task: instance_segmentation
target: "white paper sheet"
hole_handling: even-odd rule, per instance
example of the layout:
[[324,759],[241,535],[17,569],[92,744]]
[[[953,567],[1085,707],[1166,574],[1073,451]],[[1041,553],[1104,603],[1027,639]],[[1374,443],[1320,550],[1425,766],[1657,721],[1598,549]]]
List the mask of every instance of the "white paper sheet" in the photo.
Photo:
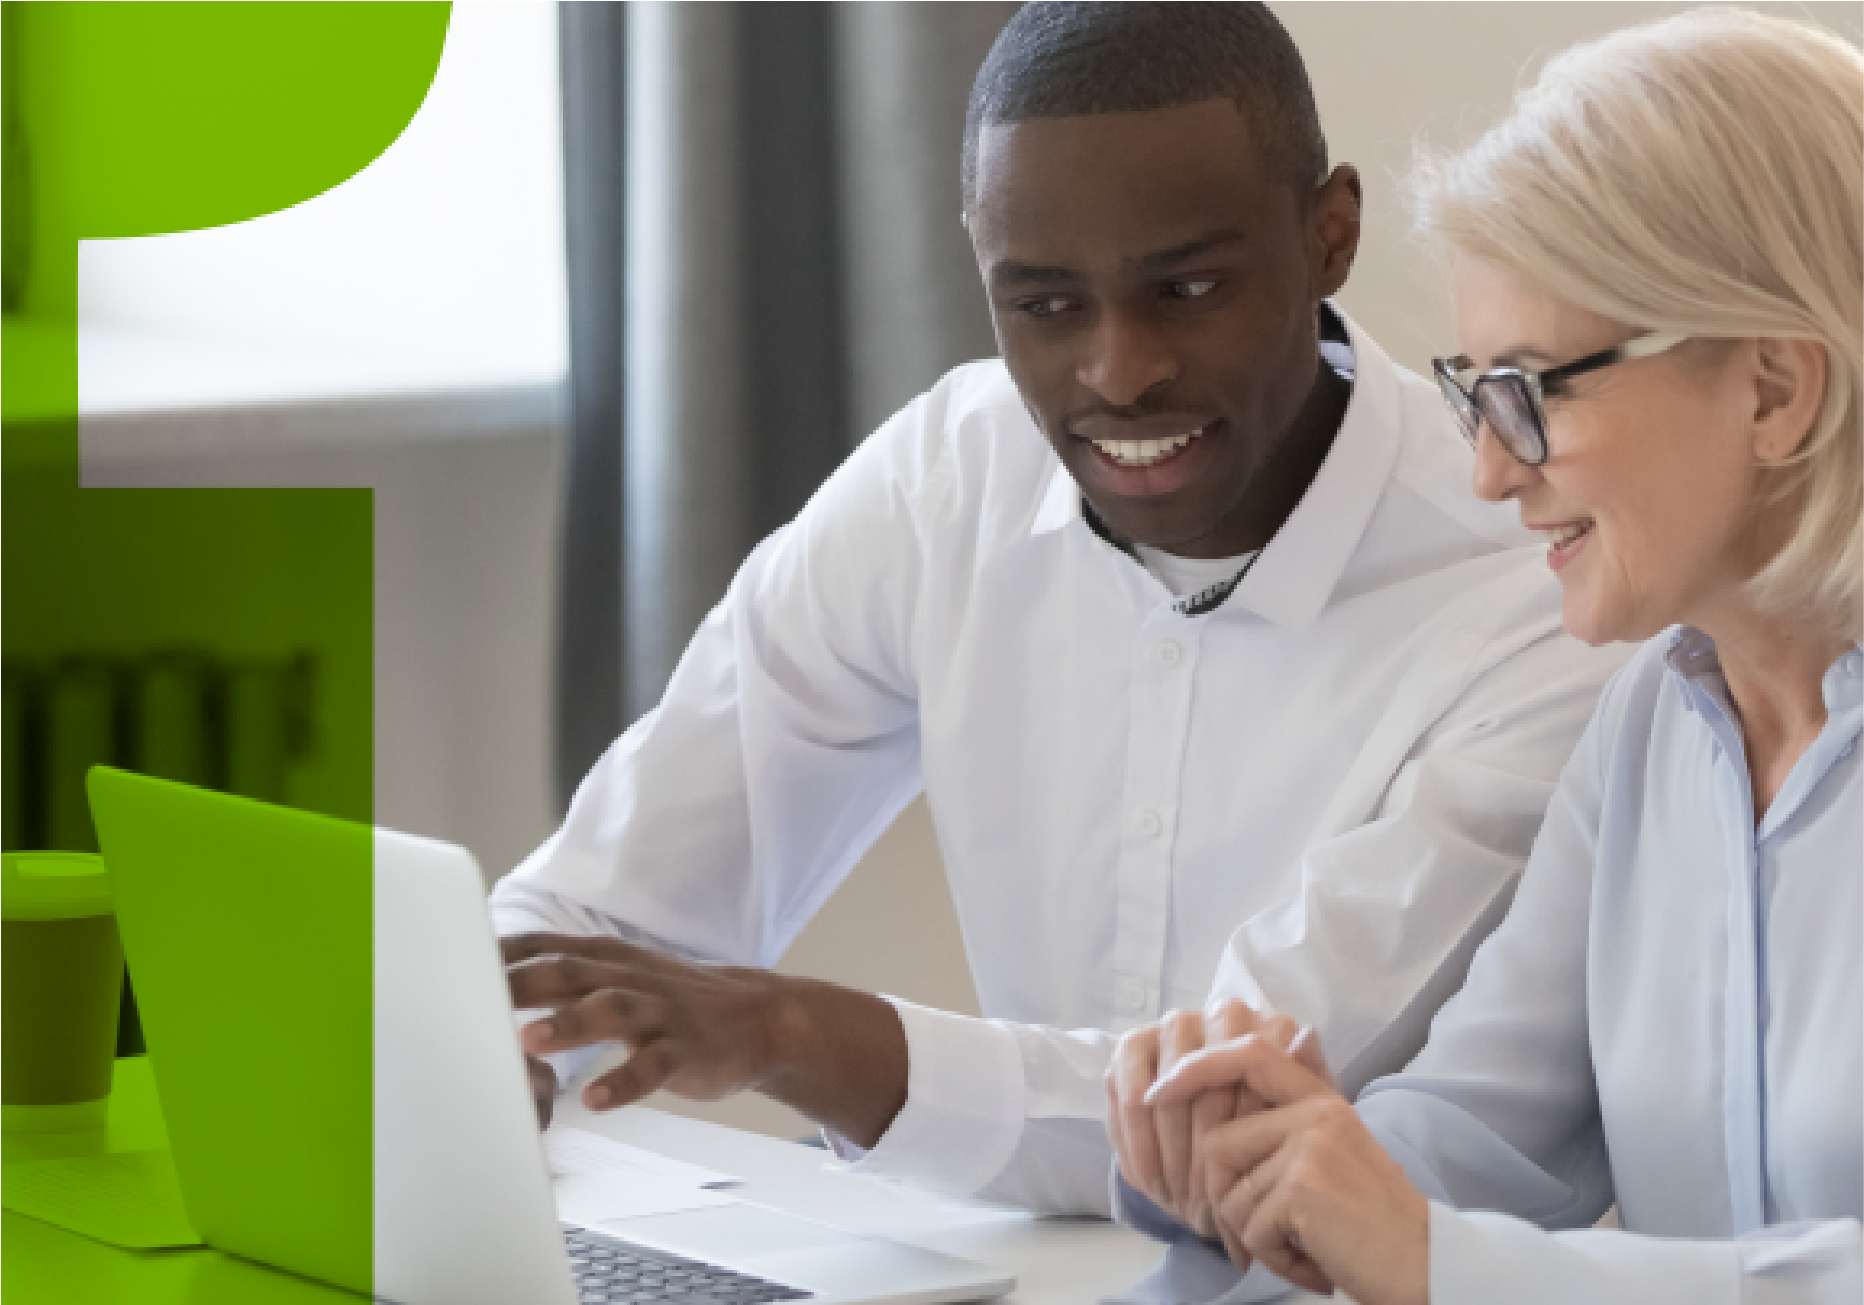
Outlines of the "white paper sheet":
[[599,1173],[649,1175],[663,1182],[692,1189],[717,1189],[739,1185],[743,1181],[735,1176],[679,1161],[584,1130],[560,1126],[544,1133],[545,1150],[551,1172],[555,1176]]
[[572,1224],[598,1228],[608,1222],[734,1204],[735,1199],[719,1191],[677,1184],[640,1171],[609,1171],[570,1174],[553,1178],[553,1195],[559,1219]]

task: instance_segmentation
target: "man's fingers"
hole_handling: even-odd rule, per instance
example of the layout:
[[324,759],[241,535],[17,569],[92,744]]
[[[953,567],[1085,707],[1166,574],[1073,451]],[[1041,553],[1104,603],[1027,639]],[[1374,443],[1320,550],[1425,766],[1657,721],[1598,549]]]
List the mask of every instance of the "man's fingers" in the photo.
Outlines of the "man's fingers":
[[514,1009],[521,1010],[559,1006],[609,987],[639,985],[646,976],[628,966],[570,954],[550,953],[513,963],[506,968],[506,976]]
[[528,1054],[525,1058],[528,1078],[538,1117],[540,1130],[549,1128],[558,1086],[555,1072],[552,1065]]
[[1246,1086],[1273,1107],[1319,1093],[1332,1091],[1331,1081],[1277,1047],[1266,1029],[1236,1042],[1210,1047],[1190,1055],[1162,1075],[1148,1095],[1148,1102],[1155,1107],[1187,1100],[1213,1087]]
[[539,932],[504,936],[498,940],[504,962],[509,965],[543,955],[560,954],[598,955],[603,944],[614,944],[617,940],[598,937]]
[[657,952],[610,937],[539,932],[504,936],[499,941],[502,957],[507,966],[547,955],[579,956],[594,960],[648,967],[665,959]]
[[637,1048],[664,1030],[666,1003],[655,994],[620,988],[606,988],[555,1009],[551,1015],[524,1027],[520,1040],[527,1053],[538,1054],[584,1046],[601,1041],[620,1041]]
[[547,942],[560,936],[552,934],[538,933],[501,936],[498,943],[503,961],[507,966],[539,954],[546,949]]
[[637,1046],[623,1064],[595,1079],[583,1090],[582,1099],[587,1108],[597,1110],[613,1109],[638,1101],[665,1085],[678,1068],[679,1057],[672,1043],[665,1039],[656,1039]]

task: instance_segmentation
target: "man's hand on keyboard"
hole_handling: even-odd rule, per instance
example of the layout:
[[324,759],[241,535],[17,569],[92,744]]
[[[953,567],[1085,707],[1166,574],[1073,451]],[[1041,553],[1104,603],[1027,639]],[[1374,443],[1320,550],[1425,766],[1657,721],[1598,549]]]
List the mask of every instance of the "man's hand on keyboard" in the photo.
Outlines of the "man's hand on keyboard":
[[581,1097],[587,1107],[601,1111],[638,1101],[660,1088],[705,1101],[748,1089],[768,1094],[863,1146],[873,1146],[904,1102],[907,1064],[904,1031],[892,1007],[877,997],[828,984],[754,968],[695,964],[611,938],[529,933],[501,940],[514,1007],[552,1011],[524,1028],[520,1039],[531,1057],[609,1041],[631,1049],[628,1061],[591,1081]]
[[540,1130],[548,1128],[553,1113],[554,1103],[559,1087],[555,1070],[549,1063],[535,1056],[527,1054],[525,1058],[527,1074],[539,1122]]

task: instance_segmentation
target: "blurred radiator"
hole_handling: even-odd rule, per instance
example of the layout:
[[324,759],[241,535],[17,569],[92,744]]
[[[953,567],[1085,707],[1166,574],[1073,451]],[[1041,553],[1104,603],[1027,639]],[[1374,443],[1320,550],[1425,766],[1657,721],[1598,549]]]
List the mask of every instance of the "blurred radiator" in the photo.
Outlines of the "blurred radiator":
[[268,801],[285,801],[289,769],[311,746],[315,665],[309,654],[266,660],[225,659],[190,651],[169,651],[138,658],[73,656],[46,665],[8,659],[4,665],[3,752],[0,757],[0,841],[6,847],[96,851],[97,845],[85,797],[84,776],[90,766],[102,763]]
[[[101,763],[268,801],[285,801],[289,768],[310,749],[316,664],[308,654],[270,660],[231,660],[188,651],[171,651],[138,658],[73,656],[45,664],[8,658],[0,667],[4,698],[0,713],[0,838],[5,849],[98,850],[84,787],[87,769]],[[126,977],[117,1054],[138,1054],[144,1049],[132,991]]]

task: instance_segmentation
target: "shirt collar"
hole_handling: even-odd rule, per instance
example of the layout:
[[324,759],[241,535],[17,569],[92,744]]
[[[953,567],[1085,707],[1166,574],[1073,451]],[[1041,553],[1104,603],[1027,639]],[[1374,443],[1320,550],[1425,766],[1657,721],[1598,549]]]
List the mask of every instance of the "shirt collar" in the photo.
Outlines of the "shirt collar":
[[[1396,369],[1379,347],[1330,301],[1325,306],[1345,325],[1355,357],[1356,372],[1352,396],[1330,451],[1299,504],[1225,603],[1225,608],[1242,607],[1271,622],[1290,628],[1304,628],[1322,612],[1371,518],[1396,461],[1400,441],[1401,405]],[[1083,519],[1081,494],[1065,467],[1057,459],[1031,527],[1031,535],[1046,534]]]
[[1045,492],[1031,527],[1031,536],[1039,536],[1053,532],[1083,517],[1080,491],[1062,462],[1056,457]]
[[1353,392],[1336,437],[1315,478],[1289,518],[1271,540],[1226,606],[1244,608],[1279,626],[1296,630],[1310,625],[1324,609],[1367,528],[1396,463],[1401,438],[1402,408],[1396,368],[1378,346],[1344,314],[1333,308],[1347,328],[1357,365]]
[[[1695,627],[1678,626],[1671,632],[1664,656],[1666,664],[1672,672],[1705,688],[1720,702],[1725,697],[1726,689],[1718,652],[1711,638]],[[1822,678],[1822,695],[1829,714],[1856,712],[1864,707],[1864,652],[1854,643],[1835,660]]]
[[1854,643],[1828,670],[1822,682],[1824,700],[1829,713],[1850,712],[1855,713],[1864,708],[1864,650]]
[[1671,633],[1664,655],[1665,662],[1672,671],[1686,679],[1693,679],[1720,674],[1719,656],[1712,640],[1700,630],[1687,626],[1678,626]]

